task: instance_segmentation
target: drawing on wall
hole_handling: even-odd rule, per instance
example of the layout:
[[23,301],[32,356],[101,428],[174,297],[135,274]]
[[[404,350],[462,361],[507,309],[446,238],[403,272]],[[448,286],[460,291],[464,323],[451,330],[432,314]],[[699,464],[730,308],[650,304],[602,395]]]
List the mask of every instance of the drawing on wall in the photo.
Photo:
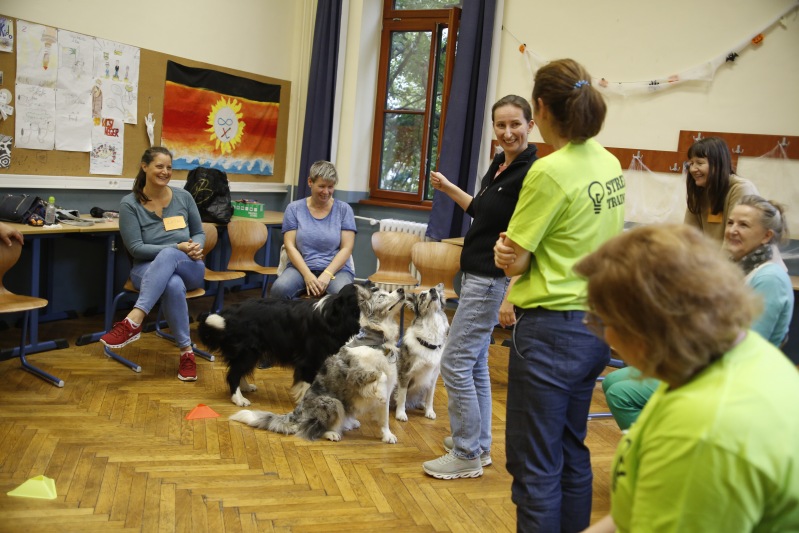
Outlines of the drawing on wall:
[[102,109],[106,112],[121,113],[125,123],[137,124],[137,109],[140,48],[108,40],[96,38],[94,42],[94,80],[101,80]]
[[55,90],[51,88],[16,83],[16,92],[15,147],[45,150],[53,150],[55,145]]
[[273,175],[280,99],[280,86],[260,82],[212,70],[187,67],[168,60],[167,68],[161,143],[174,153],[173,169],[192,169],[199,165],[237,174]]
[[4,17],[0,17],[0,52],[13,52],[14,32],[13,21]]
[[58,68],[57,37],[57,28],[17,20],[17,83],[50,88],[55,88]]
[[0,168],[9,168],[11,160],[11,146],[13,138],[9,136],[4,135],[0,135]]
[[84,35],[59,29],[58,40],[59,62],[57,80],[56,103],[56,133],[55,146],[56,150],[89,152],[91,148],[91,141],[93,121],[93,95],[92,90],[95,84],[93,77],[94,49],[94,38]]
[[90,174],[122,175],[123,166],[124,121],[121,117],[103,117],[98,125],[92,127],[92,148],[90,154]]
[[4,87],[0,91],[0,116],[5,121],[9,116],[13,115],[13,106],[9,105],[13,102],[13,97],[10,91]]

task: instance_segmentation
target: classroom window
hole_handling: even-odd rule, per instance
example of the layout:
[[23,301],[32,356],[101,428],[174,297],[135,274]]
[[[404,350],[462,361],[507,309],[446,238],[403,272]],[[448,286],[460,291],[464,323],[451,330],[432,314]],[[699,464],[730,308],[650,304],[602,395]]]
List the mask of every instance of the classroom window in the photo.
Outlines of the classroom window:
[[384,0],[384,9],[373,142],[370,171],[370,201],[422,206],[431,204],[433,190],[428,179],[430,170],[436,168],[439,151],[439,140],[446,116],[446,105],[451,80],[460,10],[452,0]]

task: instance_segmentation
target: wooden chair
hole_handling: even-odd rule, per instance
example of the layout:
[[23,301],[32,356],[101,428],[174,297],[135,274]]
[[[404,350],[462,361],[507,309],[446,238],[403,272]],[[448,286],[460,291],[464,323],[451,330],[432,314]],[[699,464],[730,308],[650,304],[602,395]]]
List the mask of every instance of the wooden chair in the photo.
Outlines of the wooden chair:
[[409,271],[412,260],[412,246],[422,241],[419,236],[406,233],[390,231],[378,231],[373,234],[371,240],[373,250],[379,262],[377,271],[367,278],[374,283],[409,287],[414,287],[419,284],[419,280]]
[[12,246],[6,246],[0,242],[0,313],[8,313],[23,312],[21,341],[18,354],[22,367],[26,370],[59,387],[64,387],[64,381],[38,368],[27,361],[25,354],[25,350],[31,313],[48,305],[48,300],[35,297],[15,294],[6,289],[3,283],[4,276],[17,262],[21,254],[22,246],[19,242],[12,240]]
[[256,262],[255,255],[268,241],[268,230],[262,222],[247,220],[234,220],[228,224],[227,229],[231,247],[231,255],[228,265],[227,270],[258,273],[264,276],[261,296],[265,297],[269,276],[277,276],[277,267],[263,266]]
[[[209,269],[206,264],[204,279],[209,283],[217,283],[217,290],[211,310],[212,313],[217,313],[222,309],[224,294],[223,282],[242,278],[246,276],[245,272],[235,271],[217,271]],[[203,251],[203,261],[208,256],[215,247],[218,241],[218,232],[216,226],[210,223],[204,223],[202,224],[205,235],[205,243]]]
[[412,262],[421,276],[421,280],[419,286],[412,290],[416,293],[426,291],[440,283],[444,284],[445,290],[444,294],[447,300],[457,300],[458,296],[454,288],[454,279],[460,269],[460,258],[462,250],[462,246],[439,242],[420,242],[412,246]]

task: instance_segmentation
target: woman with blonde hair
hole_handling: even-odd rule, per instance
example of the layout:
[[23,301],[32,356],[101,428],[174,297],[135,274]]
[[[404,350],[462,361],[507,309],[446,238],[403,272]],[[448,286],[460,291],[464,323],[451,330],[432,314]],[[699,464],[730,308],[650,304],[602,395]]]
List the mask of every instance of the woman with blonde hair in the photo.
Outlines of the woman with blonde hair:
[[799,373],[776,347],[748,329],[760,306],[756,295],[744,284],[742,271],[695,229],[684,225],[637,227],[611,240],[575,265],[574,271],[588,280],[586,323],[626,361],[644,375],[663,381],[635,423],[620,442],[613,463],[611,485],[611,514],[587,530],[593,533],[619,531],[737,532],[799,530],[799,434],[799,420],[792,408],[799,404]]

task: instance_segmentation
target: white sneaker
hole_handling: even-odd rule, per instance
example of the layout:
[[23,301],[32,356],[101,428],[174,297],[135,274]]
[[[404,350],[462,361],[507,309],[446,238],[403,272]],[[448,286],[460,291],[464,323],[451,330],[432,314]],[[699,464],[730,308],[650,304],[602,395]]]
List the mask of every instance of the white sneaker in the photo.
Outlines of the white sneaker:
[[[490,452],[486,451],[481,453],[480,458],[481,466],[484,467],[490,466],[492,463]],[[454,448],[454,442],[452,436],[446,436],[443,441],[443,445],[446,451],[449,452]]]
[[423,468],[426,473],[438,479],[443,479],[447,480],[461,478],[475,478],[483,475],[483,470],[478,458],[470,460],[458,458],[451,452],[439,458],[423,463]]

